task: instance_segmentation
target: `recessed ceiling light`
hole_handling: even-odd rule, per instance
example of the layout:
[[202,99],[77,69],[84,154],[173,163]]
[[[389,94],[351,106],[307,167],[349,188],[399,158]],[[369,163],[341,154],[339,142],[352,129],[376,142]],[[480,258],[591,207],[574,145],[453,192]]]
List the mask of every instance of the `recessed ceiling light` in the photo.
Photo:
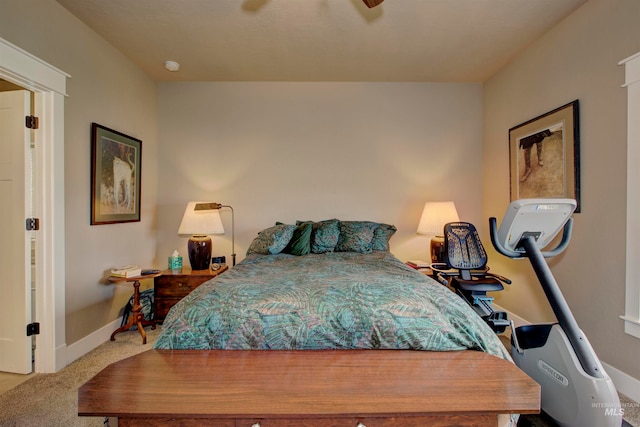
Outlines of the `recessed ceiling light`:
[[180,64],[174,61],[168,60],[169,61],[165,61],[165,69],[171,72],[177,72],[180,68]]

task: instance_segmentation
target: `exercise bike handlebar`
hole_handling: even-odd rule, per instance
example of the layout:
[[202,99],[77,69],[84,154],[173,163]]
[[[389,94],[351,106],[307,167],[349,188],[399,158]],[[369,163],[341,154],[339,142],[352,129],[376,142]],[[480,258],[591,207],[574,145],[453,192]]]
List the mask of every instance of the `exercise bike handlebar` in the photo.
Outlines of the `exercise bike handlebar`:
[[[448,268],[447,264],[443,263],[439,265],[432,263],[431,269],[438,274],[435,275],[442,278],[441,283],[445,283],[451,277],[456,277],[460,276],[460,271],[457,269]],[[503,282],[508,285],[509,285],[513,282],[506,277],[490,272],[488,267],[484,267],[486,268],[475,270],[470,270],[470,276],[475,277],[491,277]]]
[[[527,256],[524,250],[518,251],[507,249],[498,238],[498,232],[497,221],[495,217],[489,218],[491,240],[494,247],[499,253],[510,258],[519,259]],[[571,236],[573,222],[573,218],[569,218],[563,227],[563,231],[562,238],[558,245],[554,249],[547,251],[540,251],[544,258],[551,258],[563,252],[568,246]],[[519,242],[520,247],[522,247],[522,242]]]
[[508,285],[511,285],[512,283],[513,282],[509,279],[503,276],[493,273],[488,273],[484,276],[492,277],[499,280],[499,281],[503,282]]

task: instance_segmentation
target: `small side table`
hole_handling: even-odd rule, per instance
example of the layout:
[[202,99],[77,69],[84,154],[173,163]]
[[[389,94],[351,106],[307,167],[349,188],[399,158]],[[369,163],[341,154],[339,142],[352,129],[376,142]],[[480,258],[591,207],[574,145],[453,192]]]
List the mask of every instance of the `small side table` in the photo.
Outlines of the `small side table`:
[[435,278],[436,274],[434,274],[434,272],[431,267],[425,267],[421,268],[415,269],[419,272],[430,277]]
[[126,325],[120,327],[113,332],[110,338],[111,341],[115,341],[115,334],[126,331],[135,325],[138,329],[142,337],[142,343],[146,345],[146,333],[143,326],[152,326],[152,329],[155,329],[155,322],[145,320],[141,312],[141,308],[139,296],[140,280],[147,279],[151,279],[160,276],[162,273],[156,273],[126,278],[110,276],[108,280],[113,283],[117,283],[128,282],[133,283],[134,291],[134,303],[132,313]]

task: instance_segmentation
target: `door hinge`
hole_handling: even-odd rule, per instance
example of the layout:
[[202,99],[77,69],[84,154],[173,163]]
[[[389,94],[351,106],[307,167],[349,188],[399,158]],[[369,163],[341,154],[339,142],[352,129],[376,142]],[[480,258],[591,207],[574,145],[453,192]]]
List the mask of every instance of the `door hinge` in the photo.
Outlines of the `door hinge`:
[[26,230],[29,231],[35,231],[39,230],[39,218],[27,218],[26,221]]
[[26,334],[27,336],[38,335],[40,334],[40,324],[36,322],[33,323],[29,324],[28,324],[26,328]]
[[25,126],[29,129],[38,129],[39,127],[39,118],[35,116],[30,115],[25,117]]

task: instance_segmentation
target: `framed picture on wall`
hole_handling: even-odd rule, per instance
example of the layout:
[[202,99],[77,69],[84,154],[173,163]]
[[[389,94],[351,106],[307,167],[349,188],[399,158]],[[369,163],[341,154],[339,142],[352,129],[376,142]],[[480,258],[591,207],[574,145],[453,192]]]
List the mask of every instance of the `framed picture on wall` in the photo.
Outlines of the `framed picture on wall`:
[[527,198],[571,198],[576,200],[577,204],[576,212],[580,212],[579,129],[579,101],[575,100],[554,110],[509,129],[510,171],[510,191],[511,201]]
[[141,149],[142,141],[92,122],[91,133],[91,154],[92,158],[91,177],[91,225],[109,224],[140,221],[141,183]]

